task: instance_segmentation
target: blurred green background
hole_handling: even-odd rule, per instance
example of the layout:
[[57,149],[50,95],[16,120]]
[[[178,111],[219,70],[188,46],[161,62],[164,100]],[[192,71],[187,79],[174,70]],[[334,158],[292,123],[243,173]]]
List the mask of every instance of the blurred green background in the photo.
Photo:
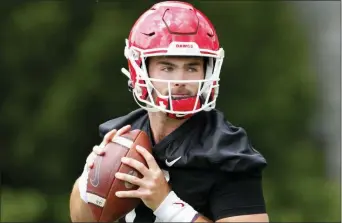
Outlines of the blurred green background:
[[[101,1],[89,3],[78,1],[54,1],[4,2],[0,16],[0,73],[1,173],[1,221],[40,222],[47,221],[56,222],[69,222],[69,196],[74,182],[81,173],[87,156],[94,145],[99,143],[98,125],[107,120],[127,113],[137,107],[127,89],[127,79],[119,70],[128,65],[123,55],[124,41],[136,19],[156,1]],[[271,221],[298,222],[341,221],[340,188],[340,148],[329,146],[322,130],[327,117],[331,123],[340,124],[339,116],[326,115],[322,103],[332,96],[323,93],[330,87],[322,87],[322,80],[340,81],[340,73],[329,74],[317,62],[323,52],[318,49],[326,49],[318,34],[310,28],[318,24],[309,25],[318,13],[310,13],[305,7],[296,5],[291,2],[260,2],[190,1],[211,19],[216,28],[226,55],[221,76],[219,101],[217,108],[223,111],[230,122],[246,129],[253,144],[266,158],[269,164],[265,171],[264,188],[268,211]],[[337,165],[331,165],[327,154],[334,159]],[[339,42],[334,47],[339,48]]]

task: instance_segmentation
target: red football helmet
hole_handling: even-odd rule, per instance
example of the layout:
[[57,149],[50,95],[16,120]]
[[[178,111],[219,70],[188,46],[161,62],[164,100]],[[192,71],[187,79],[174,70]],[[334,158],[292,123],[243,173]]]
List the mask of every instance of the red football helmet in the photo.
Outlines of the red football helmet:
[[[173,1],[166,1],[153,5],[151,8],[141,15],[134,25],[127,40],[124,54],[128,61],[128,65],[129,71],[123,68],[122,72],[129,77],[134,98],[139,106],[149,111],[162,111],[166,113],[171,117],[178,118],[188,117],[195,113],[203,110],[208,111],[215,108],[219,87],[219,77],[224,55],[224,51],[219,45],[219,41],[215,30],[209,19],[201,12],[188,3]],[[153,56],[198,56],[207,57],[205,78],[201,80],[162,80],[149,78],[145,62],[146,58]],[[181,83],[197,82],[199,86],[197,95],[185,98],[173,98],[171,94],[171,87],[174,82]],[[153,87],[152,82],[167,82],[169,87],[169,95],[163,95]],[[157,95],[157,99],[152,97],[153,90]]]

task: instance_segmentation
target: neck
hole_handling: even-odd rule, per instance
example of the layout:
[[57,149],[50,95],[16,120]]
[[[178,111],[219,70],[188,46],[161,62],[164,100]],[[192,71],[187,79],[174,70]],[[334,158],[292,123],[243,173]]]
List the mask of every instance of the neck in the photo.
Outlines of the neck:
[[166,116],[165,113],[159,112],[149,112],[148,114],[149,116],[150,124],[155,143],[157,144],[165,137],[171,133],[184,123],[187,119],[183,119],[177,120],[179,119],[173,119]]

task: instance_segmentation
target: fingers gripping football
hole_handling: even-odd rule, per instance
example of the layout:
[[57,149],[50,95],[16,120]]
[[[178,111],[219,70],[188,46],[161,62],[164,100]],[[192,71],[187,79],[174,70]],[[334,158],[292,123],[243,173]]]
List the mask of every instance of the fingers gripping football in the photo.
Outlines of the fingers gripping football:
[[95,159],[98,156],[103,156],[105,153],[104,149],[106,145],[110,142],[116,137],[126,133],[126,132],[130,131],[131,127],[130,125],[127,125],[118,130],[114,129],[110,131],[104,136],[103,140],[100,145],[98,145],[94,146],[92,151],[86,160],[86,164],[88,168],[93,168]]
[[146,149],[140,146],[136,146],[137,151],[142,155],[146,162],[148,166],[148,168],[140,162],[136,160],[130,158],[122,157],[121,162],[129,166],[130,166],[140,172],[143,176],[143,178],[139,178],[128,174],[116,172],[115,176],[119,179],[135,185],[139,186],[138,190],[122,191],[115,192],[118,197],[139,198],[144,202],[146,206],[154,210],[156,209],[168,194],[170,192],[170,188],[166,180],[162,171],[159,167],[154,158]]

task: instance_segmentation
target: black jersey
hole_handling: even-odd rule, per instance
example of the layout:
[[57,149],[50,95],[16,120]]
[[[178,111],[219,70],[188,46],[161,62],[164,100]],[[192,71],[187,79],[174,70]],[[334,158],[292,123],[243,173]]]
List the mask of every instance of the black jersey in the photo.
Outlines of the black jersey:
[[[266,213],[262,187],[262,171],[266,165],[264,157],[251,146],[244,128],[234,126],[225,119],[223,114],[217,110],[197,113],[157,144],[154,144],[147,113],[144,109],[138,109],[124,116],[105,122],[99,126],[101,138],[110,130],[117,129],[129,124],[135,129],[141,129],[149,135],[152,145],[153,154],[159,166],[163,171],[173,191],[183,200],[204,216],[215,221],[227,217],[250,214]],[[137,208],[120,220],[120,222],[151,222],[158,221],[151,210],[142,203]]]

